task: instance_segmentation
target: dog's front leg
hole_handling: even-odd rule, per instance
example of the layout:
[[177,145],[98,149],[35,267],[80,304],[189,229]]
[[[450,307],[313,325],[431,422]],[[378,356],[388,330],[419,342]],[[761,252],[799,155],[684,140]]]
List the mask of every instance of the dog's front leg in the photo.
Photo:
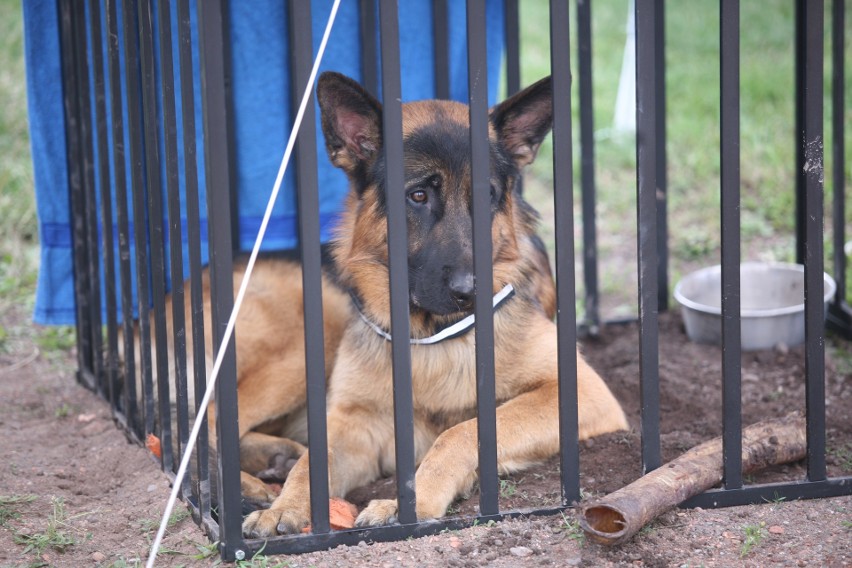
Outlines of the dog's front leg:
[[[497,408],[497,436],[498,468],[501,473],[519,470],[544,460],[558,451],[558,408],[557,383],[552,381],[508,401]],[[428,451],[416,474],[416,513],[419,520],[442,517],[454,499],[470,491],[476,479],[478,466],[477,421],[472,419],[456,425],[443,432]],[[362,526],[375,526],[395,521],[397,514],[396,500],[374,500],[359,516],[355,524]]]
[[[366,484],[380,476],[380,455],[393,436],[393,424],[387,417],[361,406],[332,407],[328,415],[329,465],[329,491],[331,497],[343,497],[352,488]],[[252,512],[243,523],[243,535],[255,538],[265,538],[281,534],[298,533],[309,524],[311,514],[309,452],[304,452],[290,472],[281,493],[268,510]]]

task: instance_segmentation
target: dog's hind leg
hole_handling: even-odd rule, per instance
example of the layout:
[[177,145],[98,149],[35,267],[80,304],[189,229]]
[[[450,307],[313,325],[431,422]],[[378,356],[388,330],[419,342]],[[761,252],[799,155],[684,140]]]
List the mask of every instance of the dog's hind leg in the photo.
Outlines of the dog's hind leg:
[[248,472],[265,481],[283,482],[298,459],[305,451],[305,447],[301,444],[290,439],[257,432],[248,432],[240,441],[240,463],[242,471]]

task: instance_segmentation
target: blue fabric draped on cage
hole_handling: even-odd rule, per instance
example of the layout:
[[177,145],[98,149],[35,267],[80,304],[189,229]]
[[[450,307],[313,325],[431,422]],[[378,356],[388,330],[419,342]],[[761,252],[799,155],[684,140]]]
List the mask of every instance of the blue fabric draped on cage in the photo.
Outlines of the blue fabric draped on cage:
[[[288,70],[287,5],[279,0],[257,0],[250,2],[230,2],[228,29],[231,50],[234,166],[238,208],[239,247],[245,250],[252,248],[291,128],[291,88]],[[56,0],[29,0],[23,3],[28,104],[41,248],[41,258],[34,318],[40,324],[73,324],[75,317],[72,241],[62,89],[58,13]],[[403,99],[412,100],[435,97],[433,33],[422,33],[433,28],[432,3],[427,0],[409,0],[399,5]],[[359,80],[361,75],[358,1],[343,1],[320,70],[336,70]],[[466,9],[463,2],[448,2],[450,89],[452,99],[467,102]],[[345,177],[328,162],[317,123],[319,163],[320,215],[323,242],[328,240],[347,189]],[[297,220],[293,171],[288,172],[262,250],[289,250],[297,246]],[[196,9],[192,2],[194,92],[197,140],[203,261],[207,260],[207,226]],[[488,35],[489,99],[496,100],[504,33],[502,0],[494,0],[487,3]],[[314,51],[318,45],[333,1],[312,0]],[[182,214],[181,227],[186,232],[183,156],[183,131],[180,119],[177,126]],[[170,6],[173,44],[177,45],[176,2],[154,1],[155,10]],[[107,93],[107,107],[120,102],[125,118],[128,114],[124,77],[129,67],[121,56],[122,101],[111,101]],[[181,114],[178,49],[173,50],[177,113]],[[119,22],[122,9],[136,9],[136,2],[118,2]],[[106,62],[106,24],[102,22],[103,37],[100,46]],[[108,128],[109,162],[112,168],[112,130]],[[159,85],[160,53],[155,51],[156,80]],[[158,115],[160,152],[163,146],[162,119]],[[119,25],[119,44],[123,46],[126,39]],[[184,267],[188,267],[188,251],[184,243]],[[129,146],[129,132],[125,126],[124,146]],[[131,258],[135,259],[135,241],[131,238]],[[129,188],[131,170],[128,158],[126,165]],[[135,272],[132,279],[136,299]],[[136,64],[129,71],[139,73]]]

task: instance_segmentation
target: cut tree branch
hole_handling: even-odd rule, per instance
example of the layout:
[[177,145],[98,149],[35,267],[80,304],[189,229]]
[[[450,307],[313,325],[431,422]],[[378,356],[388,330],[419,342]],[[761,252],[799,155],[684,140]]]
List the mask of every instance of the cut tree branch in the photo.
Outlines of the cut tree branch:
[[[716,438],[695,447],[676,459],[597,501],[582,505],[580,525],[591,539],[602,544],[613,545],[626,541],[650,521],[662,513],[687,499],[719,484],[723,478],[722,438]],[[743,429],[742,461],[743,473],[751,473],[770,466],[800,460],[806,456],[806,425],[804,417],[798,412],[782,418],[759,422]]]

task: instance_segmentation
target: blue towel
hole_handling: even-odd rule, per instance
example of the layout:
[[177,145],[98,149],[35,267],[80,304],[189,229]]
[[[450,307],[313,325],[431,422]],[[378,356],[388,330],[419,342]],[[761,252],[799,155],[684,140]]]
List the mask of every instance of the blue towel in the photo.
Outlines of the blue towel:
[[[232,56],[235,166],[239,208],[239,242],[244,251],[252,248],[290,131],[290,88],[288,74],[286,3],[279,0],[255,0],[251,2],[229,2],[229,32]],[[71,230],[61,77],[57,0],[29,0],[23,3],[28,106],[41,248],[41,257],[34,320],[42,324],[73,324],[75,319]],[[429,0],[407,0],[399,5],[403,100],[414,100],[434,97],[432,10]],[[349,0],[343,2],[320,70],[334,70],[360,80],[359,3]],[[317,123],[319,162],[320,214],[323,241],[328,239],[347,189],[344,174],[331,166],[326,157],[321,132]],[[263,246],[264,250],[292,249],[297,245],[297,219],[292,168],[280,194]],[[467,63],[464,2],[449,2],[451,98],[467,101]],[[496,98],[504,32],[502,0],[487,1],[489,93],[492,104]],[[197,44],[193,56],[196,119],[203,261],[207,259],[207,234],[199,66]],[[312,0],[314,50],[318,47],[333,1]],[[172,3],[173,62],[176,75],[179,71],[176,3]],[[183,128],[177,119],[179,164],[183,164]],[[99,45],[106,61],[106,21],[102,16],[103,41]],[[115,185],[110,125],[110,180]],[[197,38],[195,3],[191,3],[193,34]],[[176,80],[176,105],[180,117],[180,84]],[[156,49],[156,81],[159,86],[160,56]],[[135,242],[131,239],[131,258],[135,261]],[[107,116],[112,105],[107,88]],[[184,267],[188,267],[188,254],[184,245]],[[129,148],[129,136],[125,127],[125,148]],[[122,101],[127,126],[125,92]],[[160,155],[164,145],[160,126]],[[181,166],[180,183],[183,189],[184,174]],[[126,71],[122,48],[122,75]],[[123,47],[123,34],[119,28],[119,39]],[[158,116],[163,106],[158,100]]]

